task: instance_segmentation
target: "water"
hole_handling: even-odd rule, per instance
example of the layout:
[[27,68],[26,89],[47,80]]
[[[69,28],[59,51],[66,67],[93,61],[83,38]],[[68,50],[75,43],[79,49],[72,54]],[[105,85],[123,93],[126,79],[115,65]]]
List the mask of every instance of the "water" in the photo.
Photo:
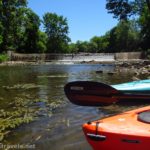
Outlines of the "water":
[[[132,74],[127,72],[122,72],[112,75],[106,73],[110,71],[113,72],[115,67],[114,65],[100,65],[96,64],[92,65],[91,64],[63,65],[48,65],[16,66],[12,66],[0,67],[0,108],[8,111],[12,111],[11,103],[17,99],[15,98],[24,98],[33,100],[38,98],[39,99],[43,99],[47,101],[48,105],[50,105],[54,102],[60,101],[61,102],[59,106],[52,110],[50,107],[45,106],[45,103],[38,103],[38,107],[43,108],[36,120],[28,124],[24,124],[19,127],[11,132],[5,139],[2,143],[15,145],[16,144],[23,144],[34,145],[37,150],[91,150],[91,148],[86,141],[82,131],[82,124],[86,122],[119,113],[120,112],[138,107],[140,107],[135,105],[131,107],[127,106],[121,106],[113,105],[105,107],[98,108],[94,107],[87,107],[77,106],[70,103],[66,98],[64,94],[63,88],[66,83],[71,81],[80,80],[88,80],[93,81],[104,82],[110,84],[114,84],[131,81]],[[95,72],[103,69],[104,73],[103,74],[97,73]]]

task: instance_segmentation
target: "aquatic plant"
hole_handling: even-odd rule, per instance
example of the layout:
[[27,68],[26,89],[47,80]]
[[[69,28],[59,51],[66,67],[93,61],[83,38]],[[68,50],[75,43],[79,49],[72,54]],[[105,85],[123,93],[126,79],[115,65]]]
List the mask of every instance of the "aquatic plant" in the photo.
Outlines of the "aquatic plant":
[[60,74],[56,75],[42,75],[37,77],[40,78],[67,78],[69,76],[67,74],[61,75],[63,74],[58,75]]
[[[25,98],[15,97],[13,102],[9,103],[9,105],[12,109],[8,111],[8,110],[1,109],[0,112],[0,141],[1,141],[14,129],[18,127],[23,124],[27,123],[27,124],[39,117],[45,115],[51,117],[53,113],[57,108],[61,106],[63,102],[60,98],[60,100],[54,100],[56,101],[50,100],[48,103],[48,100],[44,99],[34,98],[36,99],[31,99]],[[44,107],[41,107],[41,103],[42,105]],[[29,95],[28,97],[30,97]]]
[[11,129],[14,129],[20,125],[24,123],[28,123],[32,121],[33,121],[33,116],[32,116],[30,111],[26,111],[28,110],[21,108],[20,108],[16,109],[17,110],[11,112],[2,110],[0,110],[0,141],[2,141],[5,136],[9,133],[10,133]]
[[3,86],[4,89],[11,90],[24,90],[33,89],[41,87],[42,86],[38,85],[30,83],[31,84],[18,84],[11,86]]

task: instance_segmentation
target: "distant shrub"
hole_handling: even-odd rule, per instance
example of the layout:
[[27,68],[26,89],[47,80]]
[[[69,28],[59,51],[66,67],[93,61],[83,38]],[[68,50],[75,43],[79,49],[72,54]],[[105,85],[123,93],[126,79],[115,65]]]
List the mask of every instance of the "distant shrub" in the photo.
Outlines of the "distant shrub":
[[0,54],[0,63],[4,62],[9,60],[8,56],[5,54]]

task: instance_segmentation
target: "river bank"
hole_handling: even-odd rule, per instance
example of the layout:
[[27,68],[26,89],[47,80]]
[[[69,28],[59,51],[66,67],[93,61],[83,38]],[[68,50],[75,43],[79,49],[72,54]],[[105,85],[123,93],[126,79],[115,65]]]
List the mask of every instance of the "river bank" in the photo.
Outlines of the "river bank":
[[121,62],[116,62],[116,71],[118,72],[124,69],[128,70],[129,72],[133,72],[133,80],[148,79],[150,78],[150,60],[141,60],[137,61],[134,62],[134,61],[129,62],[131,61]]
[[[105,62],[98,62],[94,61],[86,62],[80,62],[83,63],[96,64],[113,65],[115,66],[115,70],[112,72],[108,72],[108,74],[113,75],[113,74],[117,74],[123,72],[129,72],[133,74],[133,78],[132,78],[133,80],[148,79],[150,78],[150,60],[145,60],[139,59],[137,60],[121,60],[117,61]],[[106,71],[98,70],[97,73],[102,73]]]

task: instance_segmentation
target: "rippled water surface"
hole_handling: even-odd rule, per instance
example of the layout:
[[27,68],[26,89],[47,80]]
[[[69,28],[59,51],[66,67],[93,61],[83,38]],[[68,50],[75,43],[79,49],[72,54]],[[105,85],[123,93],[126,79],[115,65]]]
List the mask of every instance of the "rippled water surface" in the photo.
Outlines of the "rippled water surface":
[[[86,141],[82,131],[82,124],[88,121],[99,119],[103,117],[118,113],[126,110],[131,109],[138,106],[135,105],[131,107],[127,106],[119,106],[115,105],[107,106],[99,108],[93,107],[87,107],[77,106],[70,103],[66,98],[64,94],[63,88],[66,83],[71,81],[82,80],[89,80],[107,83],[108,84],[115,84],[123,82],[127,82],[131,80],[132,74],[126,72],[122,72],[114,74],[108,74],[108,72],[113,72],[115,67],[114,65],[100,65],[78,64],[73,65],[50,65],[16,66],[12,66],[0,67],[0,109],[9,110],[13,109],[10,104],[18,98],[24,98],[32,100],[37,99],[42,99],[46,101],[37,103],[37,104],[41,109],[38,116],[34,121],[28,124],[24,124],[19,127],[11,132],[8,137],[4,141],[4,143],[9,144],[35,144],[36,149],[41,150],[91,150],[91,148]],[[104,73],[95,73],[100,70],[104,71]],[[59,105],[54,105],[59,101]]]

